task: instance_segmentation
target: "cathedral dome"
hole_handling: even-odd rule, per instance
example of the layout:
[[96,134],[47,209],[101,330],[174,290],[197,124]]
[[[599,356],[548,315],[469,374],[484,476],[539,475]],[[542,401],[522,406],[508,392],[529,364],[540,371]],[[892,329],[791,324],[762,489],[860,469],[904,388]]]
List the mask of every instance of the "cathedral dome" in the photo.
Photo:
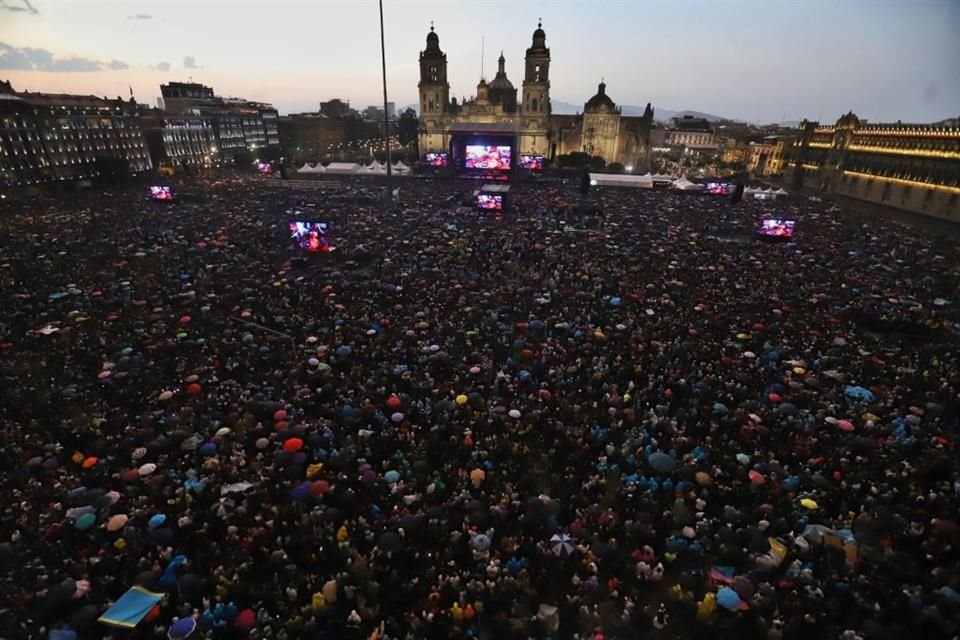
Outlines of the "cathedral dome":
[[514,88],[511,81],[507,78],[505,70],[505,60],[502,51],[498,61],[499,66],[498,71],[494,79],[489,84],[489,88],[494,91],[499,90],[513,90]]
[[615,110],[616,106],[612,99],[605,94],[606,85],[602,81],[599,85],[597,94],[590,98],[585,105],[585,111]]

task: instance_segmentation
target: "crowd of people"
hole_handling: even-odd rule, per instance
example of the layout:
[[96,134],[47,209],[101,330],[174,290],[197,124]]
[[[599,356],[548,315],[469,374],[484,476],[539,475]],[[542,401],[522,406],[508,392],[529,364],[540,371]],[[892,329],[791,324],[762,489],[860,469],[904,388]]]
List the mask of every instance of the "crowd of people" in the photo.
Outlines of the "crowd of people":
[[[150,201],[139,187],[0,203],[0,398],[2,518],[0,522],[0,638],[262,638],[266,639],[639,638],[845,639],[954,638],[960,631],[960,470],[956,451],[960,395],[960,242],[802,198],[732,203],[728,198],[666,191],[601,190],[583,198],[572,183],[514,185],[509,211],[497,216],[462,206],[464,182],[407,179],[389,204],[362,178],[309,184],[230,176],[174,183],[174,203]],[[290,219],[328,221],[332,254],[304,255],[289,240]],[[98,619],[134,586],[159,599],[131,629]],[[754,237],[764,217],[796,221],[792,243],[766,243]]]

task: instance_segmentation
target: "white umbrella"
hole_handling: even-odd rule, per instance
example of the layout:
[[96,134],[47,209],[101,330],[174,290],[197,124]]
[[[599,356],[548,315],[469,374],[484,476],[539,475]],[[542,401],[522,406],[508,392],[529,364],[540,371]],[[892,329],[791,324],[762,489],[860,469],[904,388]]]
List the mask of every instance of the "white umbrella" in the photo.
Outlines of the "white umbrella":
[[564,533],[559,534],[554,534],[550,539],[549,543],[552,552],[559,557],[568,557],[574,552],[574,540]]

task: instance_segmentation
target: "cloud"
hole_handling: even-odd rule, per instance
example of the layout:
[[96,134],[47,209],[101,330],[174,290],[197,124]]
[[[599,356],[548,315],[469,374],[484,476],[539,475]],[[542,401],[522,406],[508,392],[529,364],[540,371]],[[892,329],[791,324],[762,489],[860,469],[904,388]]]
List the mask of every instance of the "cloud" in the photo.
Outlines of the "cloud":
[[39,14],[38,10],[34,7],[32,5],[29,0],[9,0],[9,4],[6,0],[0,0],[0,9],[12,12],[20,12],[34,14]]
[[142,21],[147,20],[151,20],[153,16],[146,14],[134,14],[136,15],[128,16],[128,19],[133,20]]
[[0,70],[38,71],[43,72],[93,72],[106,69],[113,70],[122,70],[130,68],[126,63],[115,59],[107,63],[80,57],[58,58],[51,52],[45,49],[39,49],[27,47],[16,47],[0,42]]
[[159,71],[165,72],[169,72],[172,65],[168,62],[159,62],[156,67]]
[[191,56],[185,56],[183,61],[183,65],[185,69],[196,69],[201,68],[196,65],[195,57]]

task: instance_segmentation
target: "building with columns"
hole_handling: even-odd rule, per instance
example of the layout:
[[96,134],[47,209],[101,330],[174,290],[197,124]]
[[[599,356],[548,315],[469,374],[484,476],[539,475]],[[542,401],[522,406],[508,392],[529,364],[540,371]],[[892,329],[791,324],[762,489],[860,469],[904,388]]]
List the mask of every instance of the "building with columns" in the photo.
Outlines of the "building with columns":
[[952,221],[960,223],[960,127],[949,121],[931,124],[870,123],[849,112],[832,124],[803,120],[800,125],[800,134],[787,150],[787,159],[784,165],[784,181],[788,188],[803,189],[842,196]]
[[451,93],[447,72],[447,56],[440,48],[439,37],[432,25],[426,39],[426,48],[420,54],[420,81],[418,85],[420,104],[419,148],[421,153],[448,152],[453,132],[476,125],[514,131],[521,155],[543,155],[549,159],[573,152],[583,152],[602,157],[609,163],[618,162],[642,170],[648,169],[650,156],[649,135],[653,121],[653,110],[649,103],[643,116],[626,117],[606,93],[606,85],[601,82],[597,94],[587,101],[582,114],[557,116],[550,112],[550,54],[542,24],[538,24],[524,58],[524,74],[519,102],[516,89],[507,76],[505,57],[501,51],[496,76],[489,83],[482,77],[472,98],[459,101]]

